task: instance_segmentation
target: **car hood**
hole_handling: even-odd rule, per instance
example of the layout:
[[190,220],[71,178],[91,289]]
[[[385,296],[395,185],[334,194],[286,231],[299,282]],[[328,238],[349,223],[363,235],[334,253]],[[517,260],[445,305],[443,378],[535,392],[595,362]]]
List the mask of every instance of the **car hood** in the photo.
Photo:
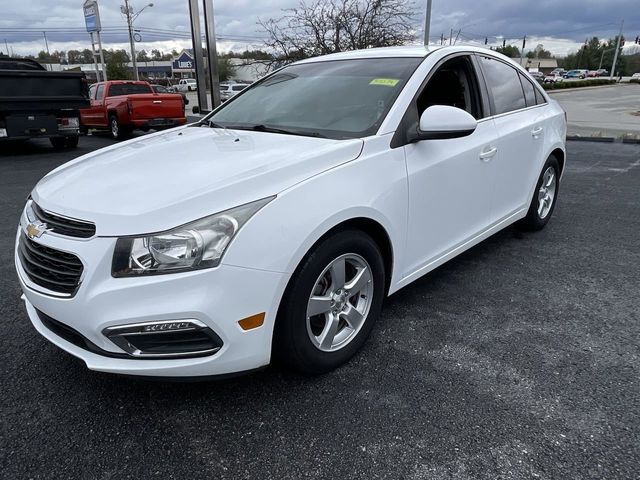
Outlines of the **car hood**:
[[42,208],[64,216],[95,222],[97,236],[117,236],[163,231],[202,217],[278,193],[308,178],[358,157],[364,144],[361,139],[336,140],[261,132],[233,131],[208,128],[185,127],[147,136],[102,149],[81,157],[54,170],[42,179],[33,190],[32,197]]

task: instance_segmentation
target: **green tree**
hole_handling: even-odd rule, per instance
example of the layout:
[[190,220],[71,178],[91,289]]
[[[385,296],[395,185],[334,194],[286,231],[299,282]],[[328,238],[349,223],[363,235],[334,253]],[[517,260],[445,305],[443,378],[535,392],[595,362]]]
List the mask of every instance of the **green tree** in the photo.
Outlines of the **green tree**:
[[494,50],[500,53],[501,53],[506,56],[512,58],[519,58],[520,56],[520,50],[516,47],[511,45],[507,45],[504,47],[498,47]]
[[82,62],[80,63],[93,63],[93,54],[91,50],[89,49],[86,49],[82,50]]
[[155,61],[159,61],[162,60],[162,53],[161,51],[157,49],[153,49],[151,52],[151,59]]
[[147,62],[151,60],[148,55],[146,51],[147,50],[142,50],[136,53],[136,60],[139,62]]
[[234,75],[235,71],[235,67],[228,58],[218,58],[218,68],[219,80],[222,82],[229,80],[230,77]]
[[114,51],[112,50],[108,52],[106,64],[107,75],[109,79],[116,80],[127,80],[131,78],[131,75],[128,66],[129,57],[124,50],[118,50]]
[[[594,37],[587,39],[577,52],[571,53],[559,62],[562,67],[568,70],[573,69],[585,69],[594,70],[599,68],[610,69],[613,62],[618,37],[616,36],[603,43],[598,37]],[[619,52],[615,73],[619,72],[624,75],[629,74],[627,64],[627,57],[622,55],[622,45]]]
[[526,55],[527,58],[531,58],[531,59],[535,58],[540,59],[547,59],[552,58],[552,55],[550,51],[544,49],[544,47],[542,44],[538,44],[534,50],[529,51]]

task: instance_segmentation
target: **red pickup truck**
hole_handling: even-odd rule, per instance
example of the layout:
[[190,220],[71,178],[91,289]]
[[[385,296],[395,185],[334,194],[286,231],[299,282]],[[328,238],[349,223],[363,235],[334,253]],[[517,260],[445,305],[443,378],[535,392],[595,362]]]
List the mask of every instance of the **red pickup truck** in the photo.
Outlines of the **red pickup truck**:
[[182,96],[178,94],[156,94],[149,83],[141,81],[107,81],[93,84],[89,89],[90,107],[80,110],[80,119],[81,129],[85,131],[90,128],[97,129],[109,129],[114,139],[126,138],[135,128],[145,131],[152,129],[160,130],[186,124],[185,107]]

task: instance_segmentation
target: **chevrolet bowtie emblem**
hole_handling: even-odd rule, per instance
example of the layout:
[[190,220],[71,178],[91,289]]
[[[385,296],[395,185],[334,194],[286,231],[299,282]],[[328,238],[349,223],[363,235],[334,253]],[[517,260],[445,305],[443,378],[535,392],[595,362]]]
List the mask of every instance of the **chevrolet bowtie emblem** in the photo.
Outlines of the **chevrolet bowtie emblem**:
[[29,223],[26,228],[27,236],[31,239],[40,237],[46,230],[48,226],[44,223]]

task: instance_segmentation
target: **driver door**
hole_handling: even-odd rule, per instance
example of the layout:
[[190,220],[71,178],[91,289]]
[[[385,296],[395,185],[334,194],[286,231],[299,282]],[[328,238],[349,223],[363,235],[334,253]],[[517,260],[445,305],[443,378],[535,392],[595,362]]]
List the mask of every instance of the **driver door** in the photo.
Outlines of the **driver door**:
[[489,227],[493,222],[492,205],[492,192],[495,173],[493,159],[497,152],[496,142],[497,138],[496,128],[492,119],[482,119],[489,115],[488,106],[476,74],[474,63],[469,55],[458,55],[439,65],[415,100],[416,122],[423,111],[431,105],[448,105],[464,109],[478,120],[477,129],[467,137],[439,140],[422,140],[404,145],[408,176],[409,192],[406,276],[425,273],[455,254],[457,250]]

